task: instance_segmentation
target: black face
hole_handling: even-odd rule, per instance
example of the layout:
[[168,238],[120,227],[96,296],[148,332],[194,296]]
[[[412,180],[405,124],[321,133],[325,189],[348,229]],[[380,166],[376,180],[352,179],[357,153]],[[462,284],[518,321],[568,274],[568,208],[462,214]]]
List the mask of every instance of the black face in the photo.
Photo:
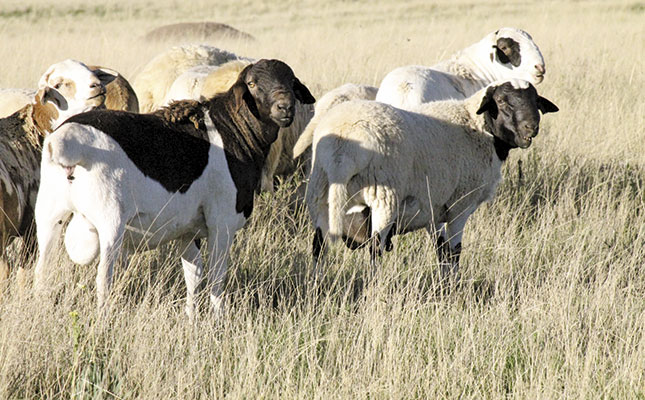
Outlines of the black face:
[[524,89],[515,88],[512,83],[507,82],[501,85],[489,87],[477,113],[480,114],[484,112],[488,113],[488,122],[494,136],[503,141],[510,147],[528,148],[532,142],[532,138],[536,136],[538,132],[540,117],[539,111],[545,113],[558,111],[557,107],[548,100],[538,95],[534,87],[530,84]]
[[510,38],[499,38],[497,41],[495,46],[497,59],[504,64],[510,64],[516,67],[520,66],[521,62],[520,46],[518,42]]
[[296,99],[305,104],[310,104],[316,101],[309,91],[298,79],[288,65],[278,60],[267,60],[263,59],[247,67],[241,72],[237,83],[238,91],[244,91],[253,99],[260,118],[265,121],[271,120],[281,127],[288,127],[293,121]]

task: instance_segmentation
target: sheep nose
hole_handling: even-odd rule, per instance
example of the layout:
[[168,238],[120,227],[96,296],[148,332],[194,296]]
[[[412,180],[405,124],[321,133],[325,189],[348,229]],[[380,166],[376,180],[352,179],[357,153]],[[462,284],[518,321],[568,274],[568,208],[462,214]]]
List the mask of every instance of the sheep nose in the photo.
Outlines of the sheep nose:
[[530,132],[531,136],[531,137],[535,137],[537,134],[539,129],[538,125],[532,122],[524,122],[521,126],[524,131],[526,132]]
[[293,112],[294,106],[294,105],[289,102],[281,102],[277,104],[277,109],[286,114],[289,114]]
[[541,64],[536,64],[535,67],[539,74],[543,75],[545,74],[545,70],[544,66],[540,65]]

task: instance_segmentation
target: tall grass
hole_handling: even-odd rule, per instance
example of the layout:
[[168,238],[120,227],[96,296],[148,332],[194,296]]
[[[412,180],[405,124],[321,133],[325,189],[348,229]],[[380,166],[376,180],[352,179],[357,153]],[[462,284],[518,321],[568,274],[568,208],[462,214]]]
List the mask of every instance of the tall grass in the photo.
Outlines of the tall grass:
[[0,302],[0,398],[493,398],[645,398],[645,226],[643,185],[645,181],[645,136],[643,3],[635,1],[525,2],[395,1],[217,1],[104,1],[99,6],[77,1],[8,1],[0,5],[1,58],[0,87],[33,87],[48,65],[67,57],[116,68],[132,81],[143,64],[171,43],[145,43],[140,38],[148,29],[170,22],[209,20],[227,23],[258,37],[255,43],[221,39],[210,43],[243,55],[284,59],[317,96],[347,81],[377,85],[388,70],[404,64],[432,64],[502,26],[518,26],[530,32],[543,51],[547,64],[546,80],[537,90],[560,106],[561,112],[544,117],[541,132],[530,149],[512,151],[495,201],[479,208],[465,227],[461,282],[447,292],[439,283],[434,244],[423,232],[395,238],[395,251],[386,254],[377,270],[370,270],[367,252],[351,252],[336,245],[323,280],[313,281],[309,277],[312,231],[305,211],[295,213],[289,200],[300,180],[288,178],[275,194],[258,196],[253,215],[234,243],[226,292],[227,314],[214,321],[205,310],[192,325],[183,314],[184,285],[177,251],[172,245],[134,256],[128,269],[117,269],[108,310],[96,311],[95,266],[75,266],[62,254],[49,290],[43,297],[21,289],[14,272]]

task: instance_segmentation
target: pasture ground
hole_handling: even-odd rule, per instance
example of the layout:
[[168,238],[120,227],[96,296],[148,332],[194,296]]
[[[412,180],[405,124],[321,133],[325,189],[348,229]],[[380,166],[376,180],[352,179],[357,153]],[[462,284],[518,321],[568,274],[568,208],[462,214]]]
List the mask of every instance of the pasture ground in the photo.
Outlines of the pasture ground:
[[64,0],[4,0],[0,6],[0,87],[35,87],[39,77],[51,63],[70,58],[117,69],[132,82],[145,62],[175,43],[145,43],[141,38],[148,30],[167,23],[208,20],[226,23],[255,36],[257,41],[214,40],[209,43],[245,56],[279,58],[287,62],[317,96],[346,82],[377,85],[386,73],[400,64],[432,65],[501,26],[515,26],[529,31],[544,53],[548,73],[538,92],[560,106],[560,112],[544,117],[541,132],[530,149],[511,152],[495,202],[482,206],[466,225],[461,283],[448,292],[441,289],[432,241],[422,232],[395,239],[395,250],[385,256],[379,270],[370,271],[366,252],[350,252],[335,246],[327,274],[319,284],[307,280],[312,232],[305,213],[293,214],[287,202],[298,180],[287,180],[274,195],[259,196],[251,221],[238,235],[232,253],[227,287],[229,312],[218,322],[204,316],[191,325],[183,314],[184,285],[176,250],[171,246],[137,255],[128,270],[118,269],[109,311],[99,314],[95,308],[95,266],[74,266],[63,255],[48,297],[33,297],[29,289],[22,293],[13,273],[0,299],[0,398],[108,398],[112,399],[275,398],[452,398],[469,399],[530,398],[645,399],[645,201],[644,3],[640,1],[485,1],[283,1],[237,0],[205,1],[147,0],[87,2]]

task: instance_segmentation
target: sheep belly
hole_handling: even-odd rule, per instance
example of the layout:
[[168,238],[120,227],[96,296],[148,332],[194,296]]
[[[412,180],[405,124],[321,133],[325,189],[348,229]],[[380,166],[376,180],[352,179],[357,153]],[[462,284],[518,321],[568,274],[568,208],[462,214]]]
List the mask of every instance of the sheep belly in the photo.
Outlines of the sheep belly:
[[187,236],[198,238],[205,237],[208,231],[200,208],[194,208],[195,213],[185,214],[164,211],[153,213],[140,212],[126,224],[127,239],[126,242],[134,248],[137,248],[142,245],[149,247],[155,247],[172,240]]

